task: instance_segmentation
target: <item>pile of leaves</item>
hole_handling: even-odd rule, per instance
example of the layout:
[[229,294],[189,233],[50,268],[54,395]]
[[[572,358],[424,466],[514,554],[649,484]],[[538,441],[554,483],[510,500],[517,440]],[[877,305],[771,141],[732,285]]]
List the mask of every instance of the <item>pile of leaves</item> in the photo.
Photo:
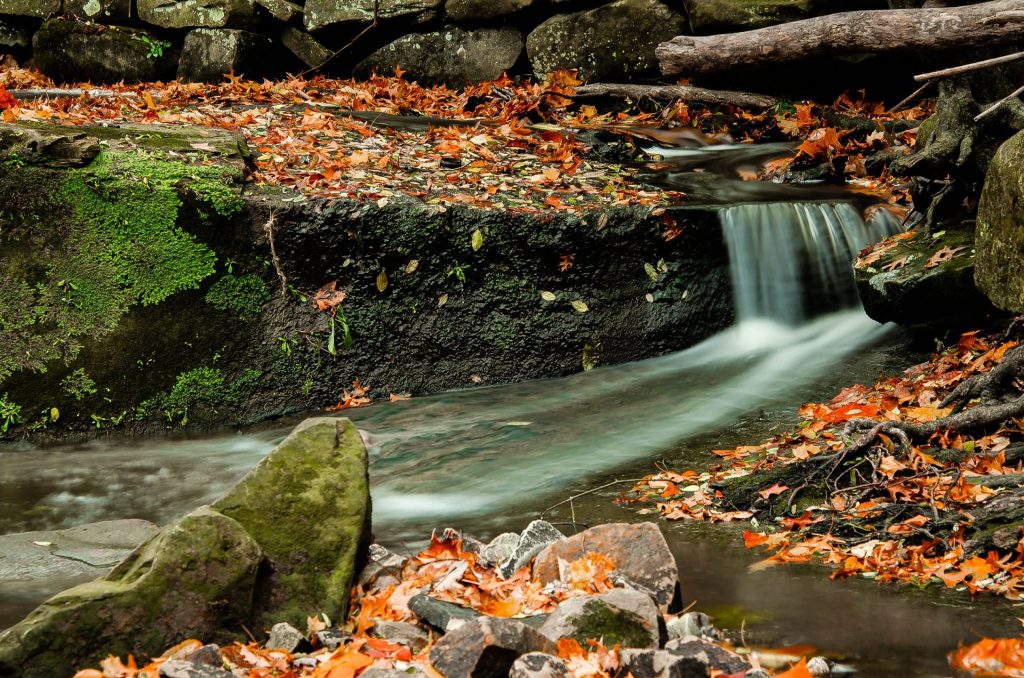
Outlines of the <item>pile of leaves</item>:
[[[745,546],[768,549],[772,554],[754,568],[789,562],[821,561],[832,566],[832,577],[858,576],[925,587],[936,583],[972,593],[991,592],[1017,601],[1024,593],[1024,551],[1018,507],[1024,503],[1024,453],[1024,419],[1010,419],[971,435],[943,426],[954,409],[942,401],[971,378],[990,373],[1019,342],[973,332],[966,333],[954,345],[896,377],[882,378],[871,387],[856,385],[845,389],[828,403],[808,403],[798,411],[803,420],[795,431],[777,435],[765,443],[712,452],[724,461],[704,473],[665,471],[649,476],[620,502],[653,501],[659,514],[667,520],[750,521],[755,528],[744,532]],[[905,431],[935,430],[921,441]],[[1018,394],[1024,385],[1015,380],[1012,387]],[[967,412],[982,406],[972,399]]]
[[[353,590],[350,616],[340,628],[349,638],[337,649],[320,648],[303,655],[261,647],[258,643],[236,644],[221,649],[221,661],[237,675],[251,678],[352,678],[371,666],[402,671],[413,669],[441,678],[428,662],[436,636],[417,654],[405,646],[372,636],[374,623],[384,620],[417,622],[407,603],[416,594],[426,594],[494,617],[525,617],[552,612],[561,601],[577,596],[605,593],[619,585],[612,580],[616,564],[605,554],[591,552],[568,564],[562,581],[543,585],[533,579],[529,564],[506,580],[499,575],[496,567],[483,562],[477,553],[466,549],[461,535],[452,529],[438,536],[435,532],[428,547],[405,562],[400,571],[386,569]],[[612,678],[619,666],[619,647],[606,648],[598,638],[583,644],[569,637],[557,641],[557,652],[576,678]],[[157,678],[161,664],[195,651],[202,644],[197,639],[185,640],[141,667],[133,658],[108,657],[98,669],[83,669],[74,678]],[[752,652],[749,659],[756,664],[760,655],[773,665],[787,659],[794,666],[775,675],[779,678],[811,678],[802,655],[815,652],[813,646]],[[308,635],[312,639],[329,624],[320,617],[308,618]],[[729,678],[720,672],[714,673],[719,678]]]
[[[555,72],[540,82],[502,78],[457,90],[441,86],[428,88],[404,79],[401,70],[391,77],[376,76],[364,81],[317,78],[254,82],[231,76],[218,86],[177,82],[113,87],[108,91],[85,90],[81,96],[22,100],[0,96],[4,122],[41,121],[72,125],[133,123],[201,125],[240,132],[254,150],[255,184],[288,187],[308,196],[382,201],[401,193],[439,206],[456,204],[521,211],[583,211],[614,206],[655,206],[680,202],[682,195],[637,180],[645,157],[631,144],[613,162],[594,153],[595,146],[633,137],[630,131],[689,126],[707,136],[703,143],[725,138],[744,143],[777,140],[800,142],[794,156],[772,164],[764,174],[747,178],[770,179],[824,164],[832,181],[850,181],[891,201],[905,199],[898,184],[876,168],[868,172],[864,156],[886,148],[896,155],[909,152],[915,136],[911,130],[893,131],[895,122],[923,119],[928,110],[918,108],[894,114],[860,96],[843,96],[831,107],[811,103],[787,104],[758,114],[732,107],[720,112],[673,103],[650,113],[635,109],[601,112],[572,98],[580,82],[569,72]],[[51,89],[54,84],[36,72],[10,66],[0,74],[0,89]],[[837,129],[826,120],[837,114],[852,116],[867,126],[854,130]]]

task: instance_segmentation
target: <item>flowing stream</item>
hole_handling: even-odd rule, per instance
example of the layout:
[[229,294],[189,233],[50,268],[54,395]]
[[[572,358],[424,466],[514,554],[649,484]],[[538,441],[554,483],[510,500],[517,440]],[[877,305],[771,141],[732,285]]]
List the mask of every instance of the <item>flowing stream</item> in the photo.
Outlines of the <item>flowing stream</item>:
[[[845,385],[909,366],[908,340],[900,331],[873,323],[858,308],[849,263],[860,247],[899,228],[883,215],[865,224],[853,206],[829,203],[776,203],[733,206],[722,210],[723,229],[730,254],[738,321],[732,328],[690,349],[658,358],[556,379],[438,395],[345,412],[370,434],[375,538],[398,549],[415,550],[436,526],[453,525],[481,538],[520,528],[540,514],[559,524],[642,520],[634,511],[613,505],[612,498],[660,462],[672,468],[703,468],[715,462],[706,450],[752,443],[792,423],[796,407],[807,399],[826,399]],[[786,567],[748,574],[746,568],[758,555],[744,551],[733,526],[662,524],[680,564],[685,594],[727,626],[744,624],[747,639],[777,644],[805,642],[848,657],[869,676],[944,676],[944,653],[980,634],[1015,633],[1014,607],[994,599],[972,608],[958,595],[898,592],[866,581],[832,582],[810,567]],[[164,523],[216,497],[248,470],[299,420],[294,418],[234,433],[202,437],[97,440],[87,444],[41,449],[0,449],[0,533],[70,526],[105,519],[137,517]],[[34,590],[18,601],[0,601],[0,627],[13,622],[47,592]]]

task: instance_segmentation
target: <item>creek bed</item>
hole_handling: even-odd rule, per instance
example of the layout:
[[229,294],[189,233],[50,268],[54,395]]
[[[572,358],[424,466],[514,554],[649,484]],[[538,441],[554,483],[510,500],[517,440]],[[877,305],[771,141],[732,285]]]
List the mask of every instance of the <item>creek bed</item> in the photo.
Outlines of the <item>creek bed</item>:
[[[827,399],[846,385],[903,369],[920,358],[900,331],[880,329],[855,312],[832,315],[795,330],[762,323],[741,325],[693,349],[659,358],[564,378],[439,395],[344,412],[372,435],[371,467],[377,540],[398,550],[415,551],[436,527],[452,525],[485,540],[507,530],[516,530],[565,499],[611,482],[650,474],[656,461],[674,469],[701,468],[715,462],[706,450],[759,442],[773,431],[795,424],[795,408],[806,400]],[[963,594],[881,587],[868,580],[830,581],[819,566],[781,566],[753,573],[746,569],[762,555],[743,549],[739,525],[660,523],[679,561],[685,599],[715,616],[722,627],[742,628],[749,643],[776,645],[807,643],[849,659],[865,676],[948,676],[944,653],[980,635],[1014,635],[1018,630],[1019,607],[988,597],[971,602]],[[64,527],[101,520],[134,517],[165,523],[220,494],[271,449],[300,418],[293,418],[218,436],[129,439],[108,438],[81,445],[35,449],[4,448],[0,453],[0,533]],[[634,510],[613,505],[612,499],[629,485],[619,483],[585,495],[546,512],[549,521],[589,524],[645,519]],[[52,591],[39,581],[0,601],[0,627],[11,624]]]

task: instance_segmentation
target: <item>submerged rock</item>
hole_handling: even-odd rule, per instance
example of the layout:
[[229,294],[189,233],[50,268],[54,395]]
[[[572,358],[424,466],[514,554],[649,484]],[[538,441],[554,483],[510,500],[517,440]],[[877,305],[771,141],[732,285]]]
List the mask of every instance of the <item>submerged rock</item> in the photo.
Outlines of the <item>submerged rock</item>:
[[978,207],[976,244],[977,252],[974,279],[979,289],[999,308],[1016,313],[1024,312],[1024,132],[1020,132],[1002,144],[990,164]]
[[441,31],[406,35],[370,55],[355,68],[356,77],[365,77],[375,71],[382,74],[389,74],[399,67],[405,72],[405,76],[424,85],[445,84],[456,87],[496,79],[515,65],[524,49],[523,35],[516,29],[509,27],[466,30],[456,27],[448,27]]
[[683,32],[685,21],[682,16],[656,0],[619,0],[598,8],[569,14],[557,15],[547,20],[531,32],[527,38],[527,51],[535,73],[541,75],[561,69],[577,69],[580,78],[587,80],[601,80],[614,81],[626,79],[654,71],[657,65],[654,49],[657,45]]
[[301,626],[310,612],[323,612],[334,619],[344,616],[358,556],[366,549],[369,532],[369,503],[366,454],[355,426],[345,419],[318,418],[305,421],[231,491],[211,507],[203,507],[160,531],[105,577],[59,593],[31,613],[24,621],[0,634],[0,674],[44,678],[65,674],[69,667],[93,664],[109,654],[151,656],[184,638],[199,637],[217,642],[237,639],[243,626],[268,626],[278,620]]
[[443,637],[430,652],[430,663],[447,678],[469,678],[473,676],[507,676],[517,656],[533,652],[555,653],[555,643],[528,626],[514,619],[492,618],[481,618],[469,622]]
[[534,575],[542,584],[558,580],[561,574],[561,563],[568,563],[584,557],[588,552],[597,552],[608,556],[615,564],[617,573],[625,577],[625,585],[631,585],[652,595],[662,610],[666,610],[672,602],[679,585],[679,576],[676,562],[658,526],[650,522],[635,524],[620,523],[600,525],[555,542],[548,546],[538,555],[534,564]]
[[572,598],[563,601],[540,628],[540,632],[553,641],[563,638],[573,638],[583,644],[589,639],[603,639],[603,643],[609,647],[616,644],[629,648],[656,648],[660,645],[659,612],[651,598],[645,594],[628,589],[615,589],[604,594]]
[[45,74],[58,82],[131,83],[172,79],[178,56],[173,47],[139,29],[83,23],[62,19],[52,19],[45,22],[33,37],[33,52],[37,67]]

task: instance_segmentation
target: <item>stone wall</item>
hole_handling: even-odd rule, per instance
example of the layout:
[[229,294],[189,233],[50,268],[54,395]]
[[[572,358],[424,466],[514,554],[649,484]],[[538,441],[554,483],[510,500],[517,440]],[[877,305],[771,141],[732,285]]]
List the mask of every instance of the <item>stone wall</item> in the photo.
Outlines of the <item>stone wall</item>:
[[503,74],[544,73],[563,68],[577,69],[585,80],[621,81],[655,75],[654,46],[678,34],[741,30],[833,11],[884,6],[882,0],[859,0],[855,3],[819,0],[378,0],[377,25],[368,31],[374,20],[374,0],[0,0],[0,50],[22,60],[32,58],[42,71],[59,82],[138,82],[178,77],[194,81],[219,81],[230,71],[253,78],[280,77],[313,68],[338,76],[390,73],[399,67],[412,79],[455,86],[495,78]]

